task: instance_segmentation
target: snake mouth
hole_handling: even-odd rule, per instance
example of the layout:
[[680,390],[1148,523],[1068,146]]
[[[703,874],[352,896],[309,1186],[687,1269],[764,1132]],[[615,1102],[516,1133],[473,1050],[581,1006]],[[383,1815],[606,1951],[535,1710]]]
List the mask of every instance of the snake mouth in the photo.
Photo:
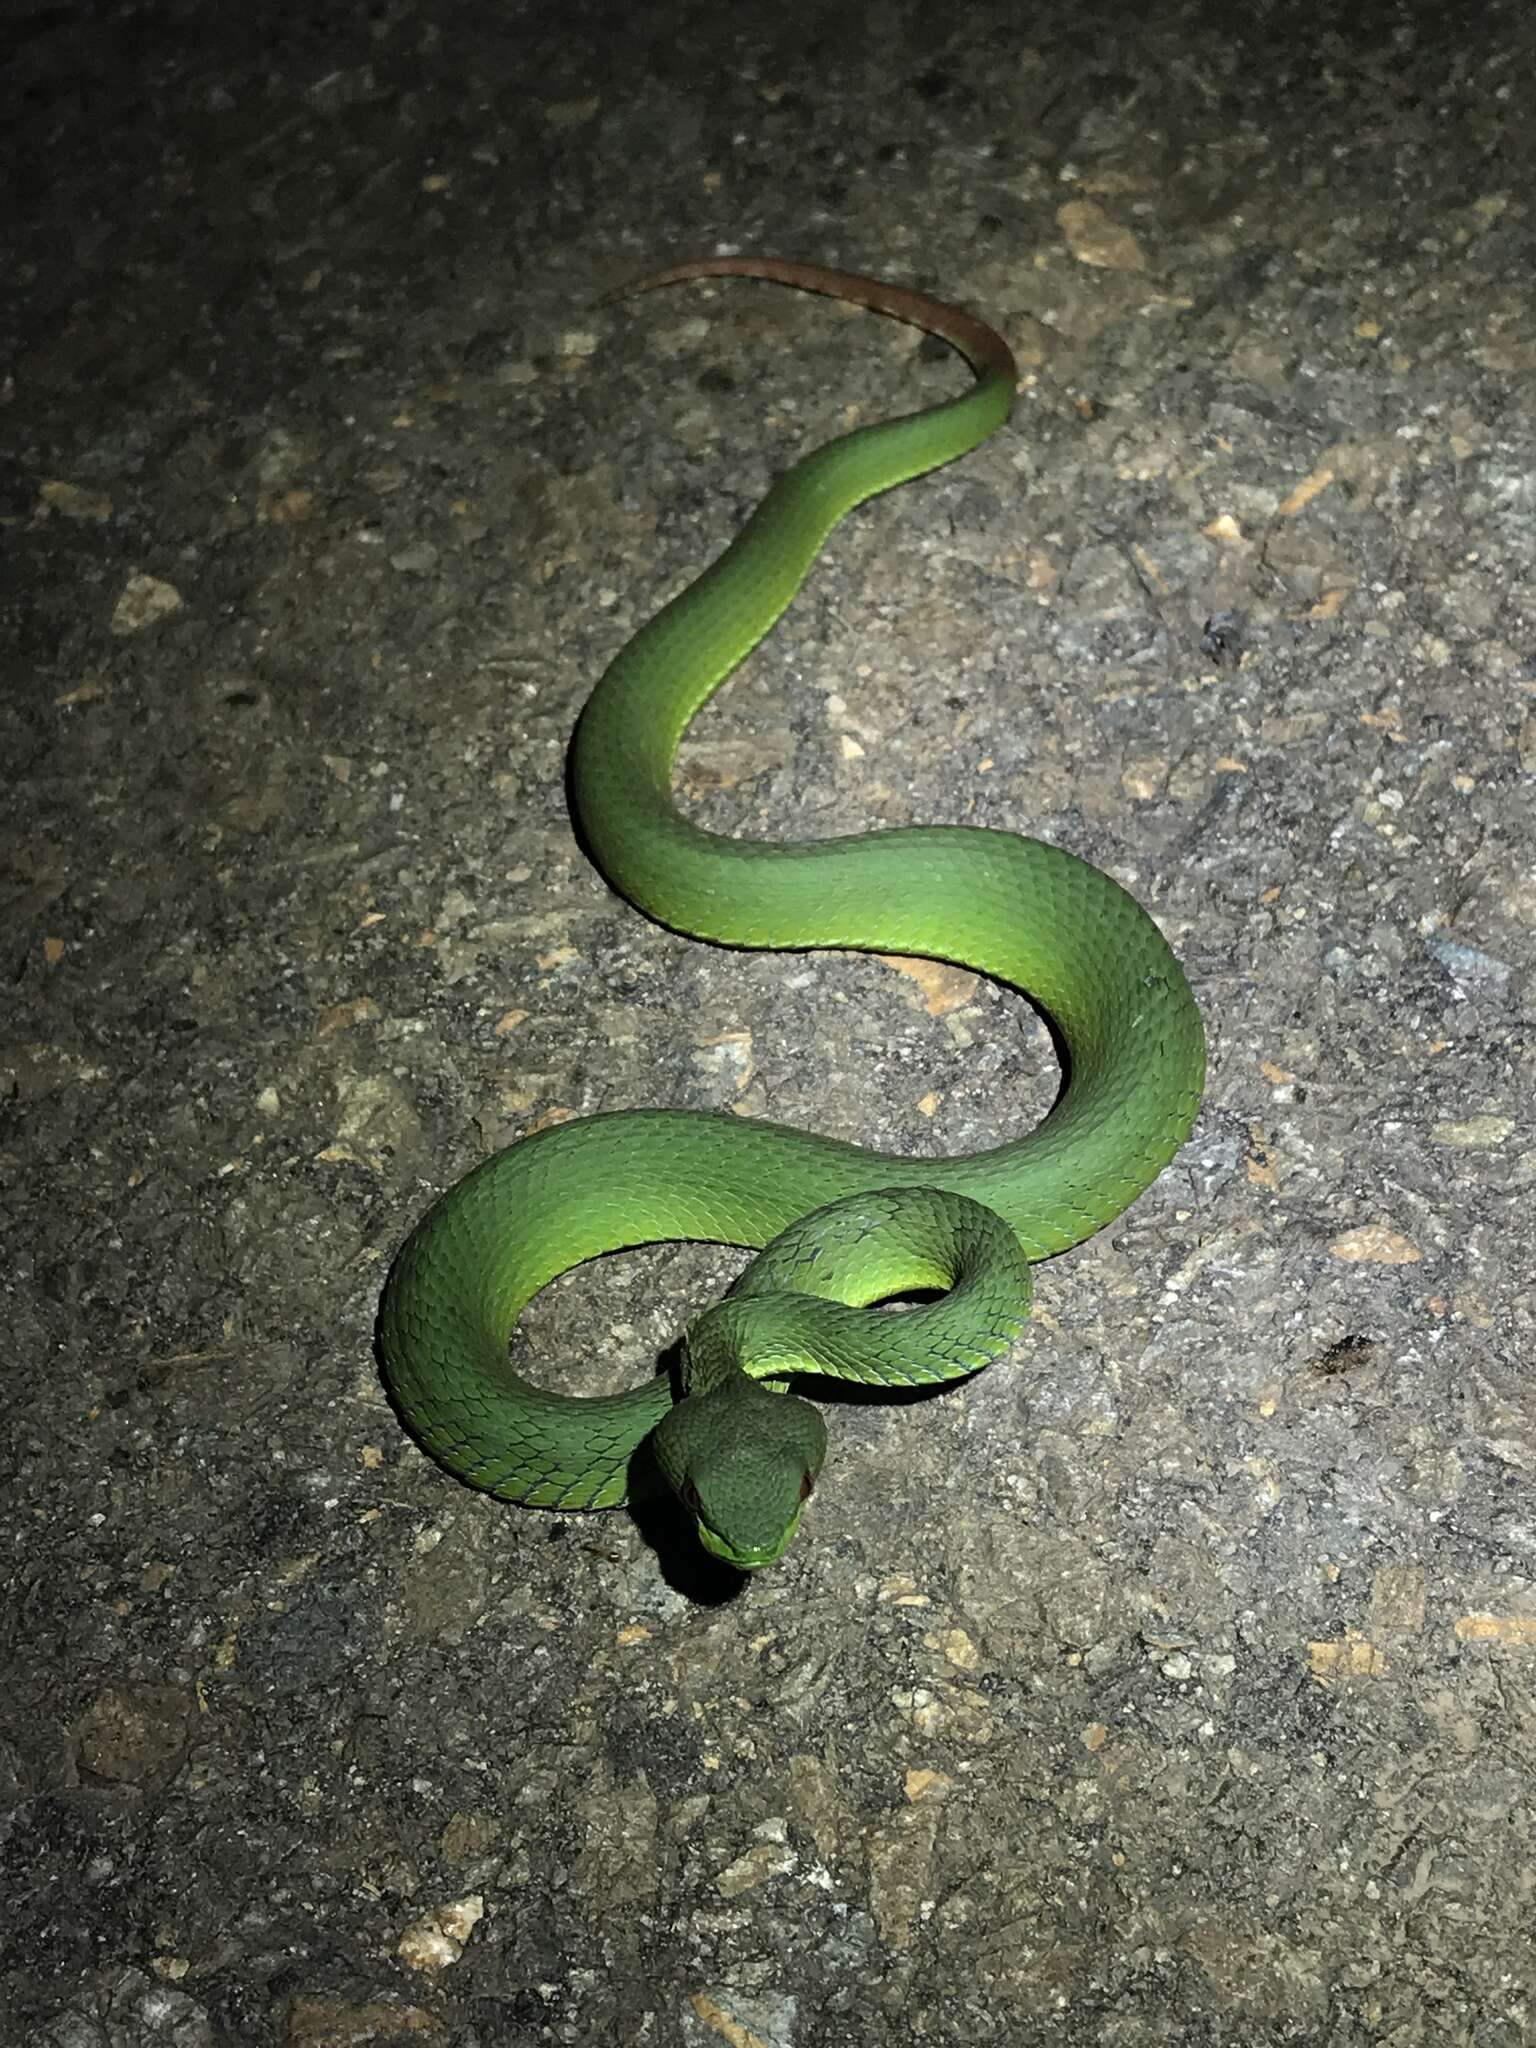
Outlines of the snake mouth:
[[703,1547],[714,1556],[744,1572],[759,1570],[777,1561],[785,1552],[798,1529],[801,1517],[801,1507],[797,1505],[795,1512],[781,1535],[768,1544],[741,1546],[732,1544],[701,1519],[696,1522],[699,1539]]

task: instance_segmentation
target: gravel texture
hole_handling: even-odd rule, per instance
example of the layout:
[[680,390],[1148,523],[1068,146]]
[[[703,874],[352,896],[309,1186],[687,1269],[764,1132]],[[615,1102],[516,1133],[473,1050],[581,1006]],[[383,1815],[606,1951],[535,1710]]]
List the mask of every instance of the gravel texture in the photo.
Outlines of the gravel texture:
[[[864,2043],[1514,2045],[1536,2038],[1536,1406],[1531,1387],[1536,979],[1536,235],[1526,7],[713,8],[12,3],[0,286],[3,967],[0,1055],[10,1659],[0,1704],[0,2039],[47,2048],[228,2044],[858,2048]],[[1037,1274],[1039,1309],[1014,1358],[937,1400],[828,1404],[833,1453],[799,1539],[771,1574],[727,1585],[625,1514],[564,1519],[506,1509],[460,1489],[412,1448],[380,1393],[370,1333],[387,1260],[430,1197],[492,1148],[553,1119],[635,1104],[735,1109],[921,1153],[994,1143],[1050,1100],[1050,1044],[1025,1005],[968,976],[845,956],[734,956],[655,929],[604,888],[570,834],[561,771],[574,715],[605,659],[720,543],[786,462],[838,430],[960,389],[955,359],[897,327],[764,286],[691,287],[610,309],[598,293],[659,260],[728,246],[841,262],[962,298],[1009,334],[1024,375],[1013,425],[967,461],[852,518],[783,626],[688,740],[681,784],[702,821],[773,837],[964,819],[1039,833],[1108,868],[1149,905],[1187,965],[1213,1041],[1207,1108],[1182,1158],[1118,1226]],[[547,1383],[592,1389],[644,1376],[739,1259],[673,1247],[614,1259],[549,1289],[516,1341]]]

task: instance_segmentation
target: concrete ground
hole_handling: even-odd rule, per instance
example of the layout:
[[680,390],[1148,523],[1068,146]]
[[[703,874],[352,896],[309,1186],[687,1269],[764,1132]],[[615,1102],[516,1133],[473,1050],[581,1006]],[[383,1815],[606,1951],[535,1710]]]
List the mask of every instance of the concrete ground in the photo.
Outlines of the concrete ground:
[[[0,390],[4,981],[0,1050],[9,1659],[0,1702],[0,2038],[50,2048],[149,2043],[844,2048],[876,2043],[1476,2045],[1536,2039],[1536,1540],[1531,1089],[1536,998],[1536,321],[1530,18],[1525,7],[770,8],[82,4],[8,10]],[[969,460],[852,518],[782,627],[687,741],[681,788],[703,822],[772,838],[956,820],[1040,834],[1111,870],[1149,907],[1185,962],[1211,1034],[1210,1092],[1194,1140],[1122,1222],[1037,1274],[1039,1311],[1014,1357],[934,1401],[827,1404],[833,1453],[799,1539],[771,1573],[729,1584],[625,1515],[555,1518],[476,1497],[422,1458],[381,1395],[371,1329],[387,1262],[431,1197],[493,1148],[555,1119],[637,1104],[723,1109],[933,1154],[997,1143],[1050,1101],[1050,1044],[1025,1004],[971,978],[850,956],[739,956],[662,932],[605,889],[571,837],[561,772],[575,713],[607,659],[722,543],[778,471],[835,432],[963,389],[957,361],[894,325],[764,286],[692,287],[612,308],[598,294],[659,260],[727,248],[801,255],[911,281],[968,303],[1008,333],[1023,371],[1014,422]],[[516,1343],[545,1384],[589,1388],[643,1379],[741,1258],[675,1247],[607,1261],[541,1296]]]

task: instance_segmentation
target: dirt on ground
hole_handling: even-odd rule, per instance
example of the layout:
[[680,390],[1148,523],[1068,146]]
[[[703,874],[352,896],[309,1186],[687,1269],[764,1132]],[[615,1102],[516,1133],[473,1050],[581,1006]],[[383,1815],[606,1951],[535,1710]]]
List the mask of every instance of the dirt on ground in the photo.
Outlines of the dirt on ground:
[[[1523,6],[646,8],[12,3],[7,11],[0,342],[1,1130],[8,1652],[0,1695],[0,2036],[40,2048],[299,2044],[823,2048],[899,2043],[1511,2048],[1536,2037],[1536,1442],[1532,1088],[1536,1014],[1536,193],[1529,103],[1536,34]],[[838,432],[963,390],[957,359],[897,325],[760,285],[693,285],[618,306],[600,295],[656,262],[726,249],[838,262],[954,297],[1005,331],[1022,368],[1014,420],[972,457],[852,517],[779,629],[687,739],[679,787],[701,823],[771,839],[960,821],[1040,835],[1109,870],[1149,908],[1188,970],[1212,1043],[1206,1108],[1180,1158],[1116,1226],[1036,1272],[1038,1310],[1012,1358],[932,1401],[827,1403],[832,1454],[789,1555],[742,1582],[631,1518],[519,1511],[463,1489],[420,1454],[383,1397],[372,1326],[388,1262],[433,1196],[499,1145],[590,1111],[670,1105],[762,1116],[920,1155],[990,1146],[1029,1126],[1057,1085],[1049,1037],[1025,1002],[972,975],[867,957],[731,954],[650,925],[593,872],[565,809],[565,747],[591,683],[632,631],[711,557],[790,460]],[[609,1259],[546,1290],[514,1342],[543,1385],[589,1391],[643,1380],[742,1262],[734,1250],[671,1246]]]

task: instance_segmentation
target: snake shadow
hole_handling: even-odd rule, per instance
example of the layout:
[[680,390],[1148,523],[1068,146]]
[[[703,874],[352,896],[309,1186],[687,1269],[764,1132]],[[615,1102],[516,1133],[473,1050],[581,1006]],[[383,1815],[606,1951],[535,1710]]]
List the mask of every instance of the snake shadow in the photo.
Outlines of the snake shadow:
[[[710,1608],[727,1605],[743,1596],[756,1574],[739,1570],[705,1550],[698,1539],[694,1519],[677,1498],[659,1468],[648,1437],[631,1456],[627,1510],[639,1536],[653,1554],[666,1584],[692,1603]],[[979,1375],[972,1373],[929,1385],[905,1387],[866,1384],[817,1373],[794,1374],[791,1383],[794,1393],[827,1407],[911,1408],[946,1396]],[[660,1357],[657,1373],[670,1378],[675,1396],[679,1396],[683,1341],[680,1336]],[[884,1306],[896,1311],[940,1298],[940,1292],[923,1290],[904,1295]],[[836,1471],[837,1444],[834,1436],[821,1482]],[[796,1541],[815,1540],[810,1531]]]
[[[647,1438],[631,1457],[627,1507],[642,1540],[651,1548],[666,1582],[688,1599],[707,1606],[720,1606],[741,1596],[752,1574],[739,1572],[701,1547],[693,1522],[662,1476]],[[912,1407],[940,1397],[975,1377],[973,1373],[930,1385],[903,1388],[871,1385],[808,1372],[793,1377],[794,1391],[814,1401],[833,1406]],[[1044,1026],[1058,1070],[1052,1108],[1065,1096],[1071,1081],[1071,1055],[1056,1019],[1025,990],[999,983]],[[584,829],[574,787],[575,735],[564,760],[564,782],[569,824],[579,849],[601,876],[602,871]],[[682,1346],[681,1337],[658,1360],[658,1374],[670,1375],[675,1398],[680,1397],[679,1370]],[[916,1290],[881,1305],[893,1312],[939,1298],[938,1291]],[[737,950],[691,933],[698,943],[726,951]]]
[[[725,1606],[742,1597],[755,1573],[742,1572],[703,1548],[693,1516],[683,1507],[661,1471],[648,1436],[631,1455],[625,1509],[667,1584],[693,1604],[708,1608]],[[912,1407],[939,1398],[977,1375],[970,1374],[925,1386],[902,1387],[867,1384],[815,1373],[792,1375],[795,1393],[829,1407]],[[602,1518],[560,1509],[502,1506],[511,1517],[527,1515],[546,1520],[546,1539],[557,1544],[581,1545],[607,1555],[596,1528]],[[656,1376],[669,1378],[675,1400],[683,1395],[681,1375],[685,1338],[681,1333],[658,1357]],[[396,1400],[383,1367],[382,1345],[376,1320],[373,1351],[386,1398],[405,1434],[417,1442],[410,1420]],[[915,1290],[880,1306],[893,1312],[939,1298],[940,1290]],[[444,1467],[443,1475],[470,1492],[477,1490]],[[836,1444],[833,1440],[827,1470],[835,1467]]]

